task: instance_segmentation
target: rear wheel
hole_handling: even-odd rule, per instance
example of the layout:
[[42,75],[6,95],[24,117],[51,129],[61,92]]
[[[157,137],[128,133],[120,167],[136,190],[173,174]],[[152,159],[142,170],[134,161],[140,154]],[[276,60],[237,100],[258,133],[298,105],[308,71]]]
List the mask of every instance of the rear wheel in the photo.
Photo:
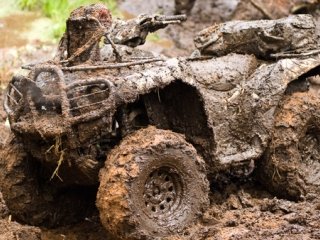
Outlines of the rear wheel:
[[129,136],[115,149],[110,153],[105,166],[100,173],[100,185],[97,197],[97,205],[100,212],[100,217],[103,224],[109,231],[120,238],[133,239],[154,239],[154,237],[163,237],[178,234],[197,220],[208,206],[208,195],[209,189],[205,171],[204,162],[197,154],[192,145],[188,144],[181,135],[169,131],[148,127]]
[[270,147],[259,167],[262,181],[272,191],[285,198],[298,199],[309,193],[319,193],[320,185],[320,104],[319,97],[315,94],[311,92],[298,92],[286,97],[275,119],[275,125],[271,140]]

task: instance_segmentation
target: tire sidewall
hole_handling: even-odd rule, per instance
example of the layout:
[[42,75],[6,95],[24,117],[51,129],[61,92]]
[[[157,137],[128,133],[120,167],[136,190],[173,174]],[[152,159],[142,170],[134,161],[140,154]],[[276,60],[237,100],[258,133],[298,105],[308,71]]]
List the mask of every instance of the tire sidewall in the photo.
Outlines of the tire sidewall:
[[[135,161],[139,162],[139,173],[131,182],[129,188],[129,197],[130,201],[129,205],[132,213],[134,213],[132,216],[131,222],[138,224],[140,229],[143,229],[151,235],[159,235],[176,233],[177,228],[180,230],[196,219],[202,212],[207,203],[208,189],[205,175],[203,174],[204,170],[199,163],[198,157],[195,151],[183,151],[183,148],[176,149],[173,147],[166,146],[166,149],[160,149],[150,152],[147,151],[136,156],[135,157]],[[143,198],[145,183],[150,174],[156,170],[163,167],[168,167],[174,170],[180,177],[182,189],[180,203],[176,209],[165,214],[158,219],[154,219],[146,213]]]

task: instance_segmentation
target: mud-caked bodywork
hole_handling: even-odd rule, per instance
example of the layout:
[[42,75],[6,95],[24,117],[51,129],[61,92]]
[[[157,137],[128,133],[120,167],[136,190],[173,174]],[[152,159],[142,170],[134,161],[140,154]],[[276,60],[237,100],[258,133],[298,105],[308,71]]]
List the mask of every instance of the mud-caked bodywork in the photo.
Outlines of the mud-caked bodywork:
[[[269,22],[233,22],[201,33],[196,39],[202,46],[190,57],[166,59],[158,57],[121,56],[121,62],[87,61],[81,64],[71,64],[65,61],[51,62],[28,66],[29,74],[15,76],[9,84],[5,101],[5,106],[13,132],[29,156],[42,164],[42,177],[64,187],[75,186],[96,186],[99,182],[99,170],[105,165],[100,174],[101,186],[99,190],[97,203],[103,224],[110,227],[112,232],[121,235],[122,229],[132,229],[137,221],[148,230],[162,226],[157,235],[168,235],[166,222],[161,219],[170,213],[173,222],[178,221],[189,223],[205,204],[207,197],[181,207],[176,197],[184,188],[177,183],[179,168],[183,177],[189,174],[177,163],[185,157],[191,162],[196,159],[195,171],[199,171],[199,186],[194,186],[188,175],[185,189],[199,189],[206,193],[206,182],[204,175],[216,180],[220,175],[243,177],[252,173],[258,160],[268,154],[278,116],[283,106],[282,101],[299,92],[310,92],[309,78],[319,73],[320,58],[317,51],[314,32],[314,25],[310,16],[298,16]],[[141,194],[146,208],[145,217],[133,215],[137,208],[128,197],[135,194],[143,184],[146,189]],[[199,211],[193,215],[175,214],[172,205],[182,212]],[[253,49],[245,45],[254,35],[257,48]],[[153,156],[161,156],[163,152],[165,166],[160,166]],[[157,196],[163,187],[168,185],[167,193]],[[172,159],[180,145],[182,154]],[[240,46],[232,36],[242,37]],[[159,169],[148,165],[149,157]],[[150,219],[160,219],[155,225],[149,223]],[[132,179],[139,179],[132,184],[137,191],[130,189]],[[119,54],[110,36],[114,52]],[[138,175],[139,171],[145,175],[141,181]],[[137,239],[144,233],[134,233]],[[300,104],[302,112],[307,103]],[[108,207],[112,205],[115,209],[109,212]],[[158,187],[157,180],[164,182]],[[290,39],[297,34],[299,39]],[[104,59],[102,49],[100,59]],[[176,147],[172,139],[177,139]],[[179,228],[179,224],[169,229]],[[272,173],[273,164],[269,164]],[[155,172],[146,172],[149,168]],[[302,44],[306,44],[305,52]]]
[[[81,153],[74,157],[68,156],[71,152],[66,152],[64,157],[71,163],[71,169],[76,167],[80,158],[98,163],[100,152],[105,158],[105,151],[115,145],[129,132],[148,124],[182,133],[196,146],[207,161],[209,167],[215,170],[230,165],[236,165],[256,159],[262,154],[269,140],[269,134],[272,128],[275,111],[289,84],[308,71],[318,66],[318,57],[303,59],[284,59],[274,63],[262,64],[252,55],[231,54],[223,57],[207,60],[172,59],[164,61],[136,66],[129,69],[117,69],[113,76],[110,69],[96,70],[90,74],[85,74],[81,71],[63,71],[56,66],[41,66],[35,69],[35,81],[24,77],[14,78],[9,89],[7,101],[12,130],[25,139],[26,147],[37,157],[43,161],[47,160],[52,164],[56,164],[59,156],[54,156],[50,160],[50,146],[56,144],[57,138],[61,139],[61,146],[76,150],[89,144],[96,144],[103,148],[103,142],[110,144],[106,149],[93,149],[93,153]],[[46,89],[51,94],[45,95]],[[43,142],[43,149],[38,143]],[[121,111],[127,111],[127,116]],[[30,141],[31,136],[35,137]]]
[[[106,69],[93,69],[89,66],[82,66],[89,71],[78,71],[77,66],[61,68],[54,65],[36,66],[29,76],[35,76],[33,80],[28,77],[15,77],[11,83],[6,103],[12,130],[24,139],[26,146],[36,158],[49,164],[54,169],[60,156],[52,153],[58,140],[60,150],[69,149],[64,153],[66,176],[83,164],[84,170],[91,167],[97,171],[91,173],[90,177],[94,178],[108,151],[114,146],[127,134],[137,129],[150,124],[163,129],[169,129],[184,134],[204,158],[208,166],[213,172],[233,166],[245,165],[250,168],[241,170],[247,175],[254,169],[253,161],[261,156],[268,145],[277,107],[291,82],[298,81],[306,73],[319,65],[317,56],[300,59],[296,58],[282,59],[276,62],[262,62],[253,55],[230,54],[222,57],[204,60],[196,60],[184,58],[164,60],[141,64],[134,63],[129,67],[119,67],[113,68],[112,64],[106,65]],[[301,90],[308,90],[307,82],[301,79]],[[84,182],[93,183],[85,178]]]

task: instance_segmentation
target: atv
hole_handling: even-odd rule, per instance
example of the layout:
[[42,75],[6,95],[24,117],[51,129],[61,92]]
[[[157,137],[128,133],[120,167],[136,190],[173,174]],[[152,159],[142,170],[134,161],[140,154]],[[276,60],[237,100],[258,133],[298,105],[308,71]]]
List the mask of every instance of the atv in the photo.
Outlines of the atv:
[[[12,132],[0,157],[0,187],[6,202],[14,218],[28,224],[50,226],[60,225],[83,219],[93,209],[95,200],[102,224],[114,237],[126,239],[153,239],[182,234],[187,227],[200,220],[209,205],[209,181],[213,190],[220,179],[251,176],[254,170],[260,181],[279,196],[297,200],[310,193],[318,193],[320,182],[320,137],[320,118],[319,83],[320,59],[313,19],[308,15],[299,15],[277,20],[245,21],[234,21],[212,26],[199,33],[195,39],[197,49],[188,57],[166,59],[128,47],[143,44],[148,31],[152,31],[178,20],[174,17],[152,16],[143,15],[127,23],[120,22],[106,32],[111,25],[108,11],[102,6],[90,5],[72,13],[67,22],[67,30],[60,44],[57,57],[51,61],[25,66],[27,73],[14,76],[8,86],[4,104],[9,119]],[[105,37],[105,46],[99,46],[101,37]]]

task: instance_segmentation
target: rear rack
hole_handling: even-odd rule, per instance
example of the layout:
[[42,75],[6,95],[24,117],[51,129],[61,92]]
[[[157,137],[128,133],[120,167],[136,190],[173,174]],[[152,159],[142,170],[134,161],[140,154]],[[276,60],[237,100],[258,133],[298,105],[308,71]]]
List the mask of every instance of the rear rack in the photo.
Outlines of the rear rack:
[[[149,58],[137,59],[133,58],[133,59],[124,60],[123,62],[117,63],[107,63],[103,61],[104,62],[97,62],[97,65],[80,65],[69,67],[61,67],[62,70],[67,71],[80,71],[93,70],[114,69],[120,68],[133,66],[137,65],[141,65],[154,62],[165,61],[165,59],[161,58]],[[35,64],[32,64],[28,65],[24,65],[20,68],[28,70],[33,70],[36,66]],[[40,64],[46,64],[46,62],[42,62],[44,63],[38,63],[37,65]]]

